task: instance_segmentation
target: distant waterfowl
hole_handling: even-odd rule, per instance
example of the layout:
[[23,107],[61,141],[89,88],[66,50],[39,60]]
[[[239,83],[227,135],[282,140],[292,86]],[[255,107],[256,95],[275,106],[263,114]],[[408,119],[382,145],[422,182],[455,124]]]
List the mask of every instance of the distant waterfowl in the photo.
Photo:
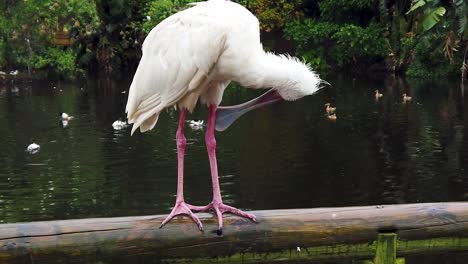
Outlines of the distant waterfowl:
[[27,147],[26,151],[32,154],[36,153],[40,150],[40,146],[34,142],[34,138],[31,142],[31,144]]
[[326,108],[327,109],[325,109],[328,114],[331,114],[335,112],[336,108],[337,107],[331,107],[331,104],[329,103],[327,103],[325,104]]
[[123,129],[129,125],[125,122],[120,120],[117,120],[112,123],[112,127],[116,130],[119,130]]
[[196,120],[190,120],[189,123],[190,125],[197,126],[203,126],[204,122],[204,120],[200,120],[194,119]]
[[19,88],[17,86],[13,86],[15,87],[12,87],[10,91],[12,92],[10,93],[17,94],[19,93]]
[[406,95],[408,94],[404,93],[403,94],[403,102],[407,102],[412,100],[412,97]]
[[68,120],[66,121],[73,119],[74,117],[69,115],[66,113],[59,113],[60,118],[63,120]]
[[204,121],[202,120],[190,120],[189,122],[189,126],[194,130],[198,130],[203,129]]
[[327,115],[327,118],[331,120],[336,120],[337,118],[336,114],[334,112],[333,114]]
[[19,71],[17,70],[12,70],[14,71],[10,71],[10,75],[14,75],[12,76],[18,75]]
[[383,95],[383,94],[378,91],[380,90],[376,89],[375,92],[375,98],[378,99],[384,96]]

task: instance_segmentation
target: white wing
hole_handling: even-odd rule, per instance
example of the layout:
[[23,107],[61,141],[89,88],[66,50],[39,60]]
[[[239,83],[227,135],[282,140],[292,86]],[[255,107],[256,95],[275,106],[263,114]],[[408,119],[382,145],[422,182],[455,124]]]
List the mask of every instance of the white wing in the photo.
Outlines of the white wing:
[[153,128],[157,122],[160,112],[166,108],[175,105],[181,100],[188,101],[187,108],[194,108],[210,73],[224,49],[226,37],[224,28],[213,11],[208,2],[197,4],[193,7],[178,13],[164,20],[151,31],[145,40],[143,46],[143,55],[130,88],[126,109],[128,122],[133,123],[132,134],[139,126],[142,133]]

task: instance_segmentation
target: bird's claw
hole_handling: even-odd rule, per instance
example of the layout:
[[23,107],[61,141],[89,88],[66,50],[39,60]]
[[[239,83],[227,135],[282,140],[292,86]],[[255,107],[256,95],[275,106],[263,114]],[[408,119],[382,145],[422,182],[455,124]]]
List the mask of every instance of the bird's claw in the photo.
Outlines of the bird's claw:
[[166,218],[161,224],[159,228],[161,228],[165,225],[173,218],[178,215],[183,215],[181,214],[187,215],[196,223],[200,231],[203,231],[203,226],[200,220],[191,210],[195,211],[198,207],[187,204],[186,203],[182,201],[183,202],[176,202],[176,204],[169,215]]
[[218,219],[218,230],[215,232],[219,235],[223,235],[223,220],[222,215],[227,212],[241,217],[247,218],[254,222],[257,222],[256,216],[252,214],[243,211],[234,207],[227,205],[217,202],[219,203],[212,202],[203,209],[207,210],[211,209],[214,210],[216,215]]

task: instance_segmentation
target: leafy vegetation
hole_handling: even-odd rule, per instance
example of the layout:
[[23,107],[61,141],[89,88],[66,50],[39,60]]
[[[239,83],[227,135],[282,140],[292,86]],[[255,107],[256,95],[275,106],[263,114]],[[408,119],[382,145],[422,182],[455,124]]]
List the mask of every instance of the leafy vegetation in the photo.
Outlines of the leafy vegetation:
[[30,0],[28,1],[4,1],[0,6],[0,53],[0,67],[5,68],[17,68],[38,71],[46,69],[67,77],[72,77],[79,73],[75,66],[76,54],[72,49],[68,50],[55,45],[55,34],[59,31],[69,32],[72,38],[76,38],[82,23],[89,29],[98,23],[95,11],[94,4],[85,1],[75,0],[62,1],[56,0],[52,1],[48,0]]
[[[467,26],[468,8],[465,0],[397,0],[324,0],[314,1],[306,0],[280,1],[258,0],[238,0],[259,18],[261,30],[282,34],[295,44],[297,55],[307,61],[318,71],[341,70],[384,70],[395,73],[405,73],[412,76],[442,76],[459,74],[461,68],[462,76],[467,76],[468,33]],[[0,69],[5,70],[17,69],[37,75],[54,75],[66,78],[71,78],[91,73],[103,73],[107,75],[136,67],[141,55],[141,44],[150,30],[165,18],[187,7],[192,0],[96,0],[92,1],[76,0],[35,0],[21,1],[5,0],[0,3]],[[70,45],[57,42],[60,34],[71,40]]]

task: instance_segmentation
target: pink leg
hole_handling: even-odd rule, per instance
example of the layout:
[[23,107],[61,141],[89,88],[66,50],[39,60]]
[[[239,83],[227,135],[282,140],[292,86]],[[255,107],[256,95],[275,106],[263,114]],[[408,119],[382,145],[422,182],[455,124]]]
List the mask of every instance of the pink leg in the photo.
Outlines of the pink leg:
[[193,206],[185,203],[183,193],[183,172],[184,158],[186,143],[186,139],[183,132],[186,112],[186,109],[182,109],[180,113],[179,123],[176,138],[178,157],[178,176],[177,187],[176,202],[174,207],[171,212],[162,223],[160,227],[161,228],[166,224],[174,217],[178,215],[183,214],[188,215],[198,226],[200,230],[203,230],[202,223],[196,215],[192,213],[192,210],[200,210],[200,207]]
[[[222,234],[223,225],[222,214],[228,212],[234,214],[256,221],[255,215],[248,213],[242,211],[234,207],[223,204],[220,189],[218,174],[216,155],[216,141],[214,133],[215,127],[216,113],[217,107],[212,104],[209,108],[208,124],[206,133],[205,138],[209,159],[211,172],[213,192],[213,199],[211,203],[205,207],[200,210],[204,211],[210,209],[214,210],[217,216],[219,225],[218,234]],[[197,208],[193,211],[199,211],[199,208]]]

